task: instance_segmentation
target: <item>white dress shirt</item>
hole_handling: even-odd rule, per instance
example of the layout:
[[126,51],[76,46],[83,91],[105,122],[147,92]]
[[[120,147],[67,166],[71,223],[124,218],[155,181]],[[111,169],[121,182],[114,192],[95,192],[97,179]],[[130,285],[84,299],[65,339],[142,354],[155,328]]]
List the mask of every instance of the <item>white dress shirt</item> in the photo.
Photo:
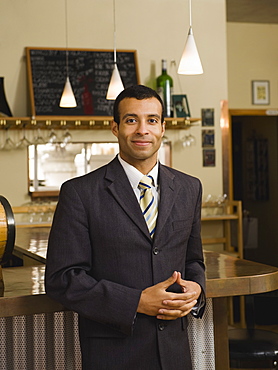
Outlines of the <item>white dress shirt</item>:
[[[118,155],[119,162],[120,162],[127,176],[132,187],[137,198],[138,202],[140,202],[140,197],[141,191],[138,187],[139,183],[144,175],[138,170],[136,168],[125,161]],[[154,196],[155,201],[158,205],[159,196],[158,177],[158,161],[155,166],[152,169],[147,175],[152,177],[154,182],[154,186],[152,186],[152,192]]]

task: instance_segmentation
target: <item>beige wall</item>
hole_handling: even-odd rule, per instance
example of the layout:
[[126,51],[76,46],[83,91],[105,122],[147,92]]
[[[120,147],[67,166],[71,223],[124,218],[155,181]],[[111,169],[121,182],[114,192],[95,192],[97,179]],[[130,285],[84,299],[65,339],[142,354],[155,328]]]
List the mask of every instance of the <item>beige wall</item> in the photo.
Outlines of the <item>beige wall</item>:
[[[278,49],[277,45],[278,39],[278,25],[270,24],[236,23],[227,23],[228,67],[228,90],[229,108],[238,109],[278,109],[278,75],[277,71],[278,59]],[[251,80],[269,80],[270,84],[270,105],[252,105],[251,84]]]
[[[180,141],[187,131],[168,131],[167,135],[172,142],[173,150],[173,167],[199,177],[204,185],[204,194],[220,194],[222,189],[221,136],[219,123],[220,113],[220,102],[227,97],[226,23],[225,0],[195,0],[192,5],[194,34],[204,68],[204,74],[200,76],[178,76],[173,67],[168,69],[174,79],[176,93],[187,93],[192,117],[200,117],[202,108],[215,108],[216,167],[212,168],[202,167],[201,126],[191,128],[191,132],[198,140],[193,148],[181,148]],[[25,56],[24,51],[25,46],[56,47],[65,47],[64,0],[30,0],[26,1],[14,0],[1,0],[0,9],[1,13],[0,32],[0,75],[5,77],[6,94],[14,116],[29,115]],[[178,64],[185,42],[189,25],[188,4],[187,0],[116,0],[117,44],[118,49],[136,49],[138,53],[139,68],[141,83],[154,87],[155,77],[160,74],[161,58],[167,58],[169,66],[172,59]],[[113,45],[113,23],[112,0],[68,0],[68,47],[112,49]],[[25,151],[2,152],[0,154],[0,193],[7,197],[13,205],[19,205],[29,200],[27,189],[27,155]],[[112,136],[107,132],[94,132],[89,133],[81,132],[73,132],[74,139],[97,140],[111,140]],[[0,130],[0,141],[3,142],[3,130]],[[33,132],[28,132],[29,139],[33,138]],[[15,139],[18,139],[21,133],[17,132]]]

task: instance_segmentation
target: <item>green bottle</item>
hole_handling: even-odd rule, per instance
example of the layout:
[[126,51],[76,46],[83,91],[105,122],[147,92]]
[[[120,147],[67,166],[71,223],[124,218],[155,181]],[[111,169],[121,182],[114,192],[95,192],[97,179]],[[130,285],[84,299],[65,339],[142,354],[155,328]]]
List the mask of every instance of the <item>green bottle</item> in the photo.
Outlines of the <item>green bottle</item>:
[[173,84],[173,80],[167,73],[167,62],[164,58],[162,61],[162,73],[156,80],[157,92],[160,96],[163,101],[165,108],[165,117],[169,117],[173,116],[172,111],[173,113],[172,104],[172,96]]

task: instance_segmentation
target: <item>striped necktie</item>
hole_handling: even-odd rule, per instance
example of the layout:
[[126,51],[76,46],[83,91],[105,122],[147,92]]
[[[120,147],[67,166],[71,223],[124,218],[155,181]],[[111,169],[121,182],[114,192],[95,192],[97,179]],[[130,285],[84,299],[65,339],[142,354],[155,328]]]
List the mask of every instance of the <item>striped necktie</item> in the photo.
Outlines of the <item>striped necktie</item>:
[[153,178],[150,176],[144,176],[139,183],[138,186],[141,191],[140,200],[140,205],[150,233],[150,236],[153,237],[155,230],[156,226],[157,212],[157,206],[152,191]]

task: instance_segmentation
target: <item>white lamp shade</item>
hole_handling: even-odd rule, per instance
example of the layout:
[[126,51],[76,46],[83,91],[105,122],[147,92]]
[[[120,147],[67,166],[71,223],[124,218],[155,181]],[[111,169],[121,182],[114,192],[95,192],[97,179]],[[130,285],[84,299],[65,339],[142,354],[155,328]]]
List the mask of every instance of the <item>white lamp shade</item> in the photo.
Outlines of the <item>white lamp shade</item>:
[[61,97],[59,106],[63,108],[73,108],[77,106],[76,100],[70,83],[69,77],[67,75],[66,81],[63,92]]
[[190,27],[188,35],[183,53],[181,59],[178,70],[178,74],[191,75],[203,74],[203,70],[201,62],[196,45],[191,27]]
[[117,69],[117,65],[115,62],[110,82],[107,92],[106,99],[109,100],[115,100],[118,95],[124,88],[119,72],[118,67]]

